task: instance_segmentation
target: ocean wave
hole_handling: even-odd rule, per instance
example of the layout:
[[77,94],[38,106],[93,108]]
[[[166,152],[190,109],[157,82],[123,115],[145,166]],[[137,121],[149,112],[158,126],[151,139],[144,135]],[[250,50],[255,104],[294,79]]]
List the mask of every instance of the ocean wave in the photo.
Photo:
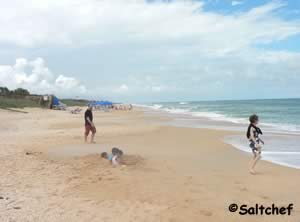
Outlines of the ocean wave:
[[[151,109],[158,111],[166,112],[171,114],[182,115],[187,115],[193,117],[201,118],[205,118],[213,121],[224,122],[235,124],[238,126],[243,126],[243,127],[249,123],[248,119],[246,118],[240,118],[234,117],[220,113],[214,112],[196,111],[192,111],[191,109],[185,108],[170,107],[166,107],[161,104],[143,105],[137,105],[138,106]],[[266,123],[264,122],[260,124],[262,128],[266,131],[274,133],[283,133],[300,134],[300,126],[298,125],[287,124],[273,123]]]
[[[293,168],[300,169],[300,152],[298,151],[273,151],[277,149],[280,149],[281,144],[277,145],[272,145],[272,151],[263,150],[262,155],[262,159],[276,164]],[[240,136],[228,136],[224,138],[224,142],[231,145],[239,150],[250,154],[252,152],[248,144],[248,140],[240,140]]]
[[162,111],[165,111],[169,113],[176,114],[189,114],[190,111],[187,109],[173,108],[163,108]]
[[235,123],[243,124],[248,122],[246,121],[248,120],[241,118],[237,118],[229,117],[223,114],[212,112],[194,112],[190,114],[197,117],[203,117],[211,119],[211,120],[220,121]]
[[300,152],[298,151],[264,151],[264,154],[275,155],[300,155]]
[[190,103],[187,102],[179,102],[180,105],[186,105]]
[[164,111],[173,114],[182,114],[189,115],[195,117],[199,117],[206,118],[217,121],[221,121],[235,123],[247,123],[247,119],[229,117],[223,114],[212,112],[199,112],[191,111],[190,109],[176,108],[166,108],[161,105],[155,104],[150,106],[145,106],[148,108]]
[[145,108],[158,110],[162,107],[164,107],[162,105],[158,104],[149,105],[139,104],[133,104],[133,106]]
[[296,133],[300,133],[300,126],[296,125],[288,124],[270,123],[261,123],[261,126],[264,126],[269,128],[274,130],[272,131],[287,132]]
[[[298,125],[275,123],[270,123],[263,122],[260,125],[264,132],[264,139],[267,145],[264,148],[263,159],[277,164],[300,169],[300,159],[299,142],[297,138],[300,133],[300,126]],[[191,117],[192,120],[197,119],[201,121],[201,119],[212,120],[211,124],[206,121],[202,124],[199,124],[199,121],[195,121],[195,125],[188,125],[192,127],[203,127],[212,126],[217,129],[228,129],[237,128],[237,131],[244,132],[249,122],[247,118],[238,118],[223,114],[224,113],[205,111],[197,111],[201,108],[196,108],[192,105],[182,106],[173,106],[169,104],[164,105],[160,104],[154,104],[150,105],[144,105],[140,106],[160,112],[168,113],[174,116],[174,119],[187,120]],[[235,147],[240,150],[251,154],[251,150],[249,147],[249,143],[244,133],[243,135],[239,135],[239,139],[235,138],[226,138],[225,142]]]
[[152,107],[152,108],[157,110],[163,107],[162,105],[158,104],[154,104]]

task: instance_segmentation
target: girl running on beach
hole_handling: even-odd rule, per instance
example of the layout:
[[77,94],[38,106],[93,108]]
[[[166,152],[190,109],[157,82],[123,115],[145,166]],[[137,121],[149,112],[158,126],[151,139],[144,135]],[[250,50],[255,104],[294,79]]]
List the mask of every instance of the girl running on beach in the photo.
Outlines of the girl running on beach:
[[248,138],[250,143],[249,145],[252,150],[253,155],[254,155],[252,160],[250,164],[250,172],[251,174],[255,174],[255,170],[254,169],[258,161],[261,157],[261,153],[262,145],[264,145],[264,143],[259,137],[260,133],[262,136],[262,132],[258,126],[257,128],[257,126],[259,122],[259,118],[258,116],[254,114],[249,117],[250,124],[249,124],[247,132],[247,138]]

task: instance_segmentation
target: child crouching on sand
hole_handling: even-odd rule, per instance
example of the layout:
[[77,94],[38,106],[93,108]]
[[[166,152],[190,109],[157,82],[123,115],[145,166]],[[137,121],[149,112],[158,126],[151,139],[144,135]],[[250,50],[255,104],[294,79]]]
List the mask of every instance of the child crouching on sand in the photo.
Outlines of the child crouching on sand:
[[249,117],[249,119],[250,123],[248,127],[247,134],[247,138],[248,138],[250,143],[249,145],[252,150],[253,156],[253,158],[250,164],[250,172],[251,174],[255,174],[255,169],[254,171],[255,166],[260,158],[261,158],[261,150],[264,143],[258,136],[263,134],[259,127],[257,127],[257,126],[259,122],[259,117],[256,115],[254,114]]
[[122,150],[115,147],[112,150],[111,154],[108,155],[106,152],[101,153],[101,157],[109,160],[112,164],[114,166],[122,165],[122,160],[123,152]]

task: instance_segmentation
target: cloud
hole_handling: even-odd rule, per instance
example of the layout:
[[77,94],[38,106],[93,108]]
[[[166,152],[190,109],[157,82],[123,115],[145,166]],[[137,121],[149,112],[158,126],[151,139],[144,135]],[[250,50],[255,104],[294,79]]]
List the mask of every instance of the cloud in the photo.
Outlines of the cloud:
[[152,91],[157,92],[159,92],[163,89],[159,86],[153,86],[151,87]]
[[[274,1],[245,13],[224,15],[204,11],[202,1],[173,1],[169,3],[162,1],[156,1],[152,3],[142,0],[80,0],[76,1],[70,0],[54,0],[50,1],[28,0],[25,8],[23,0],[13,0],[3,3],[0,15],[0,23],[1,31],[0,42],[18,45],[24,47],[36,47],[44,45],[76,47],[90,45],[120,44],[124,43],[153,42],[157,44],[175,44],[179,47],[188,44],[198,47],[205,53],[224,54],[253,44],[261,41],[270,42],[285,38],[300,32],[300,24],[296,21],[286,21],[276,18],[272,11],[285,6],[281,1]],[[232,1],[233,6],[242,2]],[[223,39],[219,38],[220,33]]]
[[122,91],[128,91],[129,88],[128,87],[126,84],[122,84],[119,89]]
[[73,77],[69,77],[62,75],[55,76],[49,69],[42,58],[37,58],[30,61],[24,58],[17,58],[14,65],[0,65],[0,85],[5,86],[11,89],[22,87],[28,89],[33,93],[43,93],[48,94],[52,93],[57,94],[63,96],[74,96],[74,93],[83,95],[86,91],[86,87],[80,83],[81,82]]
[[125,92],[129,90],[129,87],[125,84],[121,84],[123,85],[120,85],[118,89],[117,88],[116,92]]
[[231,2],[232,6],[235,6],[243,4],[243,2],[241,1],[233,1]]
[[[28,86],[35,92],[43,92],[50,91],[64,93],[71,92],[89,96],[125,98],[174,99],[178,97],[198,99],[211,98],[227,98],[263,96],[282,96],[286,91],[286,95],[300,95],[297,87],[300,83],[299,53],[286,50],[276,51],[265,49],[270,45],[280,43],[300,34],[300,21],[292,18],[286,19],[280,16],[280,10],[286,7],[286,1],[274,1],[243,11],[222,14],[214,11],[206,11],[203,1],[183,0],[172,1],[120,0],[54,0],[50,1],[30,0],[25,2],[20,0],[3,1],[0,11],[0,44],[13,50],[17,49],[28,53],[30,58],[36,51],[45,53],[41,57],[49,56],[53,65],[65,69],[67,74],[75,72],[85,78],[85,84],[89,85],[88,90],[74,77],[52,73],[41,58],[31,61],[24,59],[17,60],[15,65],[0,66],[0,83],[9,84],[13,87],[21,85]],[[260,89],[247,91],[249,83]],[[230,1],[233,6],[244,2],[240,1]],[[72,56],[70,60],[64,60],[66,54]],[[2,73],[14,73],[6,76]]]

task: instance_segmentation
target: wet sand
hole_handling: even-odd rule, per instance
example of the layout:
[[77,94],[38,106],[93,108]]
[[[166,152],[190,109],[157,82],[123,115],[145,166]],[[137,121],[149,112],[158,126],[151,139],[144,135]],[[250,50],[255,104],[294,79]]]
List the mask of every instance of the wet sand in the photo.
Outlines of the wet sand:
[[[300,221],[300,170],[279,166],[263,161],[258,163],[258,175],[249,175],[248,170],[250,156],[222,142],[224,136],[233,134],[229,131],[183,128],[159,124],[171,119],[164,117],[145,115],[143,111],[116,111],[108,113],[94,112],[97,129],[96,144],[83,144],[83,114],[74,115],[68,112],[36,109],[26,109],[27,113],[19,113],[0,110],[0,139],[1,143],[0,154],[0,221],[138,221],[247,221]],[[295,204],[291,216],[243,216],[228,211],[228,206],[232,203],[253,205],[257,203],[270,206],[274,203],[278,206],[286,206],[290,203]],[[109,150],[114,146],[119,147],[125,151],[127,167],[113,167],[105,160],[100,158],[100,152]]]

